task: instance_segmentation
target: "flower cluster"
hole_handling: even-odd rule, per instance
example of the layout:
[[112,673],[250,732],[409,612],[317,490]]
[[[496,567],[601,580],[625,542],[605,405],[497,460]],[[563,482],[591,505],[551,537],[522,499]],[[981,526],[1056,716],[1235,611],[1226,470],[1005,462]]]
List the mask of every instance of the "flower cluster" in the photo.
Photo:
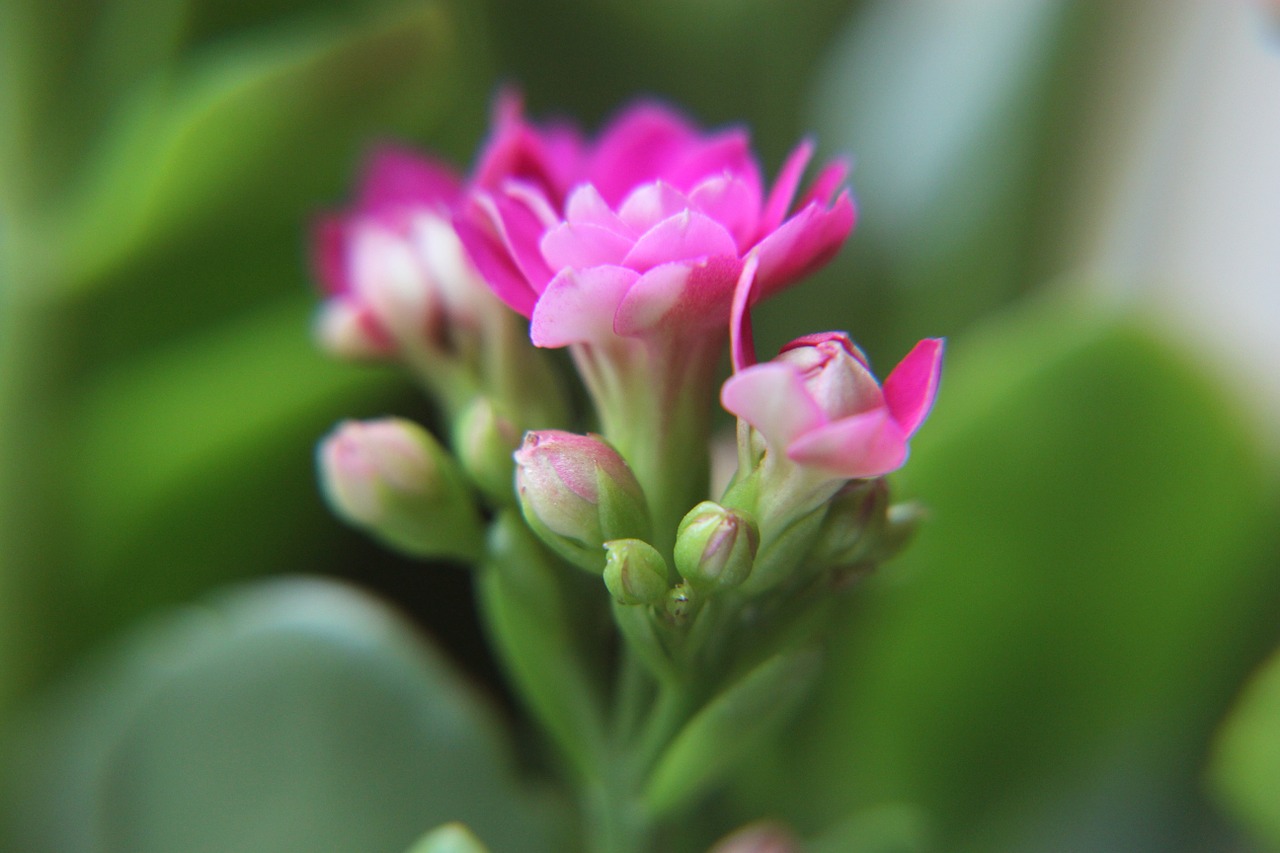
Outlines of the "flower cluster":
[[[707,132],[662,103],[634,103],[592,137],[567,122],[530,122],[515,96],[499,98],[492,131],[469,174],[394,146],[374,151],[352,208],[318,221],[313,264],[326,296],[317,327],[321,345],[339,357],[398,361],[437,399],[450,432],[442,444],[414,424],[394,419],[342,426],[321,446],[320,463],[326,493],[337,513],[408,553],[478,562],[496,643],[518,673],[566,671],[564,661],[528,657],[573,647],[528,634],[562,635],[579,614],[566,611],[564,584],[581,582],[569,565],[598,577],[596,606],[610,607],[625,648],[663,689],[682,691],[691,712],[733,673],[775,672],[770,656],[797,645],[795,624],[808,624],[851,576],[886,558],[908,533],[916,513],[890,503],[883,477],[900,466],[937,393],[943,342],[922,340],[880,384],[861,350],[842,332],[827,332],[796,338],[772,360],[757,364],[749,328],[751,308],[829,261],[855,225],[842,162],[828,164],[804,187],[813,145],[804,141],[788,157],[771,185],[764,181],[744,129]],[[594,711],[566,725],[564,703],[583,692],[568,682],[555,692],[533,682],[524,688],[551,735],[585,776],[592,771],[580,744]],[[727,344],[734,370],[718,394],[723,408],[738,418],[737,470],[723,490],[711,492],[709,464],[717,371]],[[545,349],[567,348],[592,407],[576,418]],[[674,733],[658,731],[645,741],[662,745]]]

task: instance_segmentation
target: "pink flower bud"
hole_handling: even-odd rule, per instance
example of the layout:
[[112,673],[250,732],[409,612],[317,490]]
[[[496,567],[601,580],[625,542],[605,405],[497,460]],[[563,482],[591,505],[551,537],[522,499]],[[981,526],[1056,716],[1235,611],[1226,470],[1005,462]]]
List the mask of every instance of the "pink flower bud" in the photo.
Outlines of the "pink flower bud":
[[517,489],[526,520],[543,541],[567,559],[589,571],[601,572],[605,564],[604,542],[616,539],[648,539],[649,519],[644,493],[627,463],[601,436],[580,435],[552,429],[527,433],[522,447],[515,453]]
[[750,574],[759,544],[759,530],[754,520],[741,511],[727,509],[711,501],[704,501],[689,512],[680,523],[674,553],[677,570],[695,590],[706,591],[735,587],[744,582]]
[[445,556],[472,559],[479,555],[482,542],[481,524],[464,480],[449,455],[427,431],[409,421],[391,418],[381,420],[344,422],[320,444],[318,457],[323,492],[335,513],[408,554],[425,557]]
[[871,478],[893,471],[906,461],[908,440],[928,414],[937,392],[943,346],[942,339],[922,340],[890,374],[882,388],[871,373],[862,352],[842,333],[826,333],[793,340],[773,361],[742,369],[725,383],[720,400],[726,409],[754,427],[763,437],[769,450],[799,465],[837,479]]

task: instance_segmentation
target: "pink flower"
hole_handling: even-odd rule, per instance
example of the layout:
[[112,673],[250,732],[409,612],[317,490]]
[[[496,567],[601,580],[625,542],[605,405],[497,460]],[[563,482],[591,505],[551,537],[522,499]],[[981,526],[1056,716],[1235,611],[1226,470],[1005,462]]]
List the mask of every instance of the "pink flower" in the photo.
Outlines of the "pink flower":
[[454,223],[469,253],[493,290],[512,308],[530,318],[533,343],[547,347],[604,342],[616,335],[634,338],[702,334],[727,327],[735,286],[755,258],[753,298],[764,298],[821,265],[833,255],[854,225],[855,211],[848,192],[835,193],[846,173],[842,162],[827,166],[798,204],[793,201],[813,147],[805,141],[790,155],[772,189],[766,195],[746,132],[737,128],[707,134],[664,105],[642,101],[622,112],[593,142],[585,142],[569,127],[534,129],[509,105],[477,171],[475,185]]
[[722,406],[757,429],[771,452],[779,454],[799,465],[837,479],[879,477],[900,467],[907,458],[908,441],[926,418],[937,393],[943,347],[941,338],[920,341],[889,375],[882,388],[869,369],[866,358],[844,333],[831,332],[806,336],[787,344],[773,361],[742,368],[722,386]]
[[445,351],[453,326],[467,325],[478,309],[476,300],[489,298],[463,251],[451,226],[452,209],[461,195],[461,181],[449,167],[397,147],[384,146],[374,151],[368,159],[355,203],[349,211],[323,216],[314,227],[313,267],[326,295],[319,322],[320,341],[330,350],[349,357],[390,357],[406,345]]

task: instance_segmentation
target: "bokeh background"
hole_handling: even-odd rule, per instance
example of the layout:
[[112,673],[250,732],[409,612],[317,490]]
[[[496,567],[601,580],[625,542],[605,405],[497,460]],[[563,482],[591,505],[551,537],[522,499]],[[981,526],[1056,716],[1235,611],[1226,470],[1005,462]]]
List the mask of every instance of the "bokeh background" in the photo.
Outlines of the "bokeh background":
[[404,139],[466,166],[484,131],[495,86],[518,82],[534,115],[573,115],[592,128],[636,94],[666,97],[709,126],[748,123],[770,174],[799,136],[814,133],[825,156],[851,151],[862,221],[831,268],[758,312],[763,349],[815,329],[848,328],[883,369],[925,335],[950,339],[942,395],[895,489],[931,507],[916,546],[865,585],[833,643],[829,676],[784,741],[758,755],[700,817],[709,835],[762,815],[787,821],[820,851],[1280,851],[1280,134],[1280,8],[1247,0],[546,0],[368,0],[3,0],[0,16],[0,847],[17,852],[401,851],[436,822],[464,818],[498,851],[566,850],[544,763],[481,644],[464,568],[415,564],[384,552],[329,517],[313,485],[312,447],[337,419],[395,413],[432,421],[428,405],[395,370],[334,364],[313,350],[308,329],[316,302],[306,263],[307,222],[348,194],[362,153],[376,140]]

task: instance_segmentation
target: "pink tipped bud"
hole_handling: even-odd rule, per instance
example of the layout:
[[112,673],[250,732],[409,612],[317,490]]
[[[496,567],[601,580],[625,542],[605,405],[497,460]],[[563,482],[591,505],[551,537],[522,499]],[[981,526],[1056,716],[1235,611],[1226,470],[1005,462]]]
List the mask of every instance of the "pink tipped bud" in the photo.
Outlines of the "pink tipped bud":
[[515,453],[517,490],[526,520],[543,541],[567,559],[589,571],[601,572],[605,564],[604,542],[615,539],[647,539],[650,523],[644,493],[626,461],[601,436],[576,434],[555,430],[527,432],[523,446]]
[[479,556],[483,531],[466,485],[449,455],[427,431],[410,421],[390,418],[366,422],[348,421],[341,424],[319,447],[319,464],[322,489],[332,509],[351,524],[363,528],[398,549],[415,556],[473,559]]
[[754,520],[742,511],[728,509],[710,501],[704,501],[689,512],[680,523],[674,553],[677,570],[695,590],[706,591],[731,588],[740,585],[750,574],[759,544],[759,532]]

